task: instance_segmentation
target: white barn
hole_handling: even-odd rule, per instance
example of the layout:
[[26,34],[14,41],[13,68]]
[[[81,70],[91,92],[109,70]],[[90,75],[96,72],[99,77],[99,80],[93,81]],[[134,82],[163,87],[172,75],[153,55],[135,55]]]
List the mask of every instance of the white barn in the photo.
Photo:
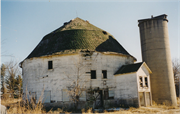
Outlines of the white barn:
[[[82,93],[80,96],[80,102],[79,107],[90,105],[94,107],[107,107],[111,104],[118,106],[121,104],[125,105],[138,107],[151,105],[152,99],[151,101],[150,76],[151,71],[148,67],[145,62],[137,63],[133,63],[137,60],[125,50],[116,40],[112,35],[105,31],[101,29],[96,27],[88,22],[83,20],[79,18],[75,18],[54,31],[46,35],[40,42],[35,49],[31,52],[27,58],[20,63],[22,69],[23,75],[23,93],[29,96],[28,98],[32,97],[38,101],[38,99],[42,98],[42,102],[49,105],[58,106],[70,105],[72,102],[68,89],[74,85],[78,84],[81,89]],[[89,104],[90,98],[89,90],[93,90],[93,94],[97,96],[96,100]]]

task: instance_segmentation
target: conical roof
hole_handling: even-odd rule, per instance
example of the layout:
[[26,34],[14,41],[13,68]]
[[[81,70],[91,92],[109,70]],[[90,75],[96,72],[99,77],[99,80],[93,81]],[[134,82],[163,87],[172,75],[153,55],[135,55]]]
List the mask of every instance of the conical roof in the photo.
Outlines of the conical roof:
[[50,55],[59,54],[70,54],[77,53],[81,50],[83,49],[87,49],[91,51],[106,52],[113,52],[131,56],[116,40],[112,35],[101,29],[91,24],[87,21],[85,21],[79,18],[76,18],[68,22],[64,23],[64,25],[54,31],[50,33],[45,36],[44,37],[37,46],[30,54],[27,58],[37,57]]

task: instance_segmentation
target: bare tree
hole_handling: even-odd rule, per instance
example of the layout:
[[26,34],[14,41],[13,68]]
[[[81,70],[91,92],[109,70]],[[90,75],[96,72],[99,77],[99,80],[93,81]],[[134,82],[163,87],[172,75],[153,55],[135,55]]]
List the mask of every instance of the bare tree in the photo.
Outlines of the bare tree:
[[180,59],[175,58],[175,60],[174,58],[172,62],[173,68],[174,77],[178,76],[179,73],[180,75]]
[[[79,57],[79,61],[75,61],[74,59],[75,71],[74,69],[75,75],[76,76],[72,76],[72,74],[68,75],[65,71],[64,73],[66,77],[65,79],[70,81],[70,84],[67,85],[67,92],[69,96],[71,101],[73,102],[75,109],[76,111],[77,109],[80,101],[80,97],[82,96],[83,91],[86,91],[86,84],[89,80],[90,82],[90,77],[88,78],[89,77],[84,77],[84,75],[87,70],[91,65],[94,60],[92,60],[91,54],[92,56],[93,52],[91,52],[87,50],[88,51],[81,51],[81,56]],[[87,63],[88,58],[90,60],[91,64]],[[97,57],[93,58],[96,59],[96,58]]]
[[12,96],[10,97],[14,97],[15,94],[18,98],[19,94],[21,94],[22,90],[21,87],[22,89],[22,79],[19,66],[18,67],[18,62],[16,62],[13,60],[10,61],[5,64],[5,69],[6,71],[4,77],[5,83],[6,89],[7,87],[7,92]]
[[82,94],[83,90],[85,90],[85,82],[88,81],[84,78],[82,78],[83,73],[81,72],[84,70],[85,66],[84,67],[83,63],[78,62],[80,63],[75,64],[75,69],[77,69],[75,72],[75,77],[70,76],[65,73],[67,78],[65,79],[69,78],[68,79],[71,83],[67,85],[67,92],[69,96],[71,101],[73,101],[75,109],[76,111],[79,104],[80,98]]
[[3,96],[0,96],[4,98],[6,96],[4,96],[7,91],[7,90],[5,86],[5,77],[6,71],[6,67],[3,63],[1,66],[1,95]]
[[180,59],[176,58],[172,60],[173,70],[175,83],[176,91],[176,95],[179,96],[180,94],[178,93],[180,93],[179,89],[180,83],[179,85],[180,81]]

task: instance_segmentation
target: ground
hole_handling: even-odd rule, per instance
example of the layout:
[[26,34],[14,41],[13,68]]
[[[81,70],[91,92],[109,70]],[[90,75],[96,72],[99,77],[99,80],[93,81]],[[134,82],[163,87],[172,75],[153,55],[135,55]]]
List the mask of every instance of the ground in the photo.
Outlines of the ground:
[[[178,106],[169,106],[164,104],[162,105],[158,105],[155,103],[152,104],[154,105],[150,107],[146,107],[136,108],[131,107],[127,109],[119,108],[112,108],[107,111],[104,111],[104,113],[113,114],[138,114],[136,113],[147,114],[179,114],[180,112],[180,100],[178,97]],[[55,110],[44,111],[46,110],[40,105],[36,105],[36,108],[33,108],[33,104],[29,105],[26,104],[26,106],[19,105],[22,100],[20,99],[5,99],[7,100],[2,99],[1,102],[1,104],[6,106],[8,108],[7,112],[10,113],[42,113],[69,113],[59,108]],[[89,114],[93,113],[92,109],[90,109],[86,111],[82,109],[83,110],[81,110],[83,114]],[[96,113],[98,113],[97,110],[93,112]],[[115,111],[112,111],[113,110]]]

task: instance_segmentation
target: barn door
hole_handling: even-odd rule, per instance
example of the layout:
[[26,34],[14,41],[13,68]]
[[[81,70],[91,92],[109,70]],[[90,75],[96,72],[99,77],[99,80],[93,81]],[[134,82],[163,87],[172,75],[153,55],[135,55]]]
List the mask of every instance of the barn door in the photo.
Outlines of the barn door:
[[103,94],[102,90],[99,90],[98,93],[97,98],[95,102],[96,102],[95,105],[96,108],[102,108],[103,106]]
[[146,93],[146,106],[150,106],[151,105],[151,101],[150,92],[146,92],[145,95]]

